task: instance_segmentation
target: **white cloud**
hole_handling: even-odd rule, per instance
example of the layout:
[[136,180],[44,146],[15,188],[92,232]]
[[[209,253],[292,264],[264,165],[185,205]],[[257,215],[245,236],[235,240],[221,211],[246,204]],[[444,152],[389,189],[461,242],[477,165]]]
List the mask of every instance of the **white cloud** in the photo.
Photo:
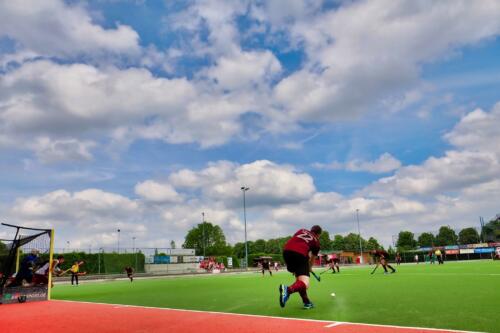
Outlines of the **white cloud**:
[[[321,3],[313,1],[245,3],[230,1],[193,1],[185,12],[165,19],[175,32],[188,31],[190,45],[181,44],[165,51],[151,47],[141,51],[137,33],[129,27],[118,24],[108,30],[98,26],[83,7],[56,1],[32,2],[7,2],[0,4],[0,35],[15,40],[17,53],[1,56],[1,66],[13,61],[20,64],[0,72],[0,146],[9,148],[30,149],[44,162],[92,160],[92,152],[105,142],[126,144],[138,139],[161,140],[170,143],[195,143],[208,148],[240,137],[258,137],[259,132],[288,133],[306,123],[355,118],[367,111],[392,112],[426,99],[425,83],[419,82],[422,65],[448,57],[461,48],[498,36],[500,30],[499,1],[463,1],[423,2],[382,0],[341,3],[336,9],[320,12]],[[445,138],[452,146],[443,156],[430,157],[421,164],[404,166],[393,156],[385,153],[373,161],[355,160],[334,163],[329,167],[377,173],[396,171],[393,176],[382,178],[351,196],[317,191],[312,176],[293,167],[264,160],[241,164],[225,161],[213,162],[201,170],[183,169],[169,175],[168,181],[144,180],[134,187],[139,200],[95,189],[72,192],[60,190],[16,200],[9,211],[9,218],[32,225],[55,226],[74,244],[114,243],[116,228],[142,236],[143,243],[158,244],[164,239],[181,240],[187,230],[201,220],[200,211],[207,212],[208,219],[224,227],[230,241],[242,240],[241,185],[252,188],[247,193],[249,232],[251,239],[289,234],[297,228],[318,223],[333,233],[353,231],[356,208],[360,210],[363,234],[373,235],[389,242],[388,230],[407,228],[417,231],[433,230],[436,225],[470,226],[475,216],[497,213],[500,175],[499,138],[500,106],[490,111],[476,110],[466,115]],[[277,38],[284,48],[294,48],[305,53],[300,69],[288,74],[270,50],[242,47],[242,34],[237,27],[237,17],[247,12],[260,21],[254,32],[266,35],[266,44]],[[161,78],[144,69],[108,66],[108,57],[140,54],[143,66],[159,66],[170,73],[175,73],[175,58],[186,56],[202,57],[209,63],[188,78]],[[251,111],[261,120],[252,129],[241,118]],[[35,59],[37,54],[62,59],[64,63]],[[93,65],[72,63],[90,57]]]
[[315,188],[312,177],[304,173],[300,173],[291,166],[281,165],[265,160],[260,160],[247,164],[239,165],[225,161],[213,163],[207,168],[197,172],[190,170],[181,170],[169,176],[170,182],[175,186],[189,188],[201,189],[205,195],[213,200],[223,201],[229,206],[240,205],[242,198],[241,186],[251,187],[247,195],[249,205],[275,205],[280,203],[297,202],[308,198],[315,192]]
[[204,73],[208,78],[214,80],[221,89],[239,89],[246,88],[251,89],[263,83],[269,82],[274,76],[280,72],[281,68],[280,62],[277,59],[269,50],[262,52],[237,52],[230,56],[223,56],[216,60],[216,65],[206,70]]
[[122,54],[136,54],[140,52],[139,41],[139,36],[132,28],[118,23],[114,29],[105,29],[95,23],[85,8],[79,5],[68,5],[59,0],[32,1],[24,0],[22,1],[4,1],[0,3],[0,36],[6,36],[18,42],[20,48],[41,55],[71,57],[83,55]]
[[34,149],[39,160],[45,163],[52,163],[62,161],[88,161],[92,159],[92,155],[90,149],[96,146],[96,143],[91,141],[85,141],[81,142],[75,139],[59,140],[53,141],[46,137],[40,137],[34,145]]
[[103,218],[109,217],[113,220],[116,220],[138,210],[140,208],[137,203],[127,198],[117,194],[110,193],[97,189],[88,189],[78,192],[71,193],[65,190],[59,190],[48,193],[42,196],[36,196],[18,199],[12,209],[15,215],[23,218],[32,219],[40,219],[51,220],[55,223],[63,223],[69,219],[75,222],[78,220],[86,218],[95,218],[99,220]]
[[16,138],[16,145],[33,147],[29,142],[47,139],[54,142],[88,142],[86,136],[91,135],[101,141],[106,138],[124,142],[131,142],[139,138],[165,141],[171,143],[187,143],[196,142],[205,147],[221,144],[240,131],[239,116],[255,105],[255,101],[251,96],[240,94],[212,95],[201,86],[196,86],[184,79],[174,79],[156,78],[149,71],[142,69],[117,70],[112,68],[105,70],[82,64],[68,65],[60,65],[46,61],[36,61],[22,66],[0,77],[0,136]]
[[205,212],[207,220],[221,226],[232,243],[243,240],[242,195],[240,186],[245,185],[251,188],[247,195],[247,214],[250,240],[288,235],[301,227],[319,224],[332,233],[347,233],[355,230],[356,210],[359,209],[362,235],[374,236],[388,245],[399,230],[408,229],[414,232],[433,231],[441,224],[459,228],[474,225],[478,215],[493,216],[498,210],[500,167],[497,151],[490,151],[489,136],[470,136],[476,132],[493,133],[499,122],[495,118],[498,112],[496,107],[490,112],[476,110],[465,116],[445,137],[459,146],[440,157],[432,157],[420,164],[401,167],[393,176],[382,178],[352,195],[318,191],[314,186],[312,177],[289,166],[262,160],[242,165],[227,161],[212,162],[202,170],[183,169],[170,174],[167,181],[146,180],[136,185],[136,192],[146,200],[137,201],[115,194],[93,189],[73,193],[63,190],[51,192],[44,195],[18,199],[8,213],[9,220],[20,220],[30,225],[55,226],[64,230],[84,230],[86,236],[99,235],[91,241],[112,244],[114,239],[113,230],[118,227],[141,236],[144,244],[160,244],[168,238],[181,242],[188,229],[201,222],[201,212]]
[[174,187],[167,183],[160,183],[150,180],[136,184],[135,189],[135,193],[139,195],[148,201],[160,203],[174,203],[182,201],[182,197],[177,192]]
[[290,38],[304,46],[308,59],[304,67],[281,81],[275,88],[276,99],[282,104],[283,109],[296,119],[310,121],[352,119],[374,107],[391,96],[403,94],[418,83],[421,65],[447,56],[459,47],[476,43],[498,35],[500,31],[498,16],[500,5],[497,1],[473,2],[468,1],[450,2],[383,1],[362,1],[345,4],[337,9],[306,17],[288,24]]
[[107,192],[97,189],[88,189],[76,192],[71,192],[64,190],[58,190],[41,195],[24,198],[18,198],[11,208],[8,213],[8,219],[14,223],[27,226],[50,228],[56,228],[56,247],[63,247],[68,239],[74,248],[92,246],[106,246],[115,245],[117,240],[116,231],[118,227],[126,234],[131,233],[140,236],[145,236],[148,231],[140,203],[118,194]]
[[462,190],[498,179],[500,175],[500,151],[497,143],[500,139],[497,128],[500,123],[500,109],[498,103],[489,113],[478,109],[464,116],[451,132],[443,135],[451,144],[455,145],[455,149],[447,151],[442,157],[430,157],[420,165],[412,165],[400,168],[393,176],[381,179],[364,189],[364,193],[383,197],[395,194],[409,196],[416,195],[423,196],[451,192],[458,193]]
[[[303,123],[351,119],[370,109],[382,107],[390,112],[424,98],[420,92],[412,93],[415,85],[420,86],[419,74],[422,64],[441,59],[460,47],[475,44],[498,35],[500,28],[497,18],[499,3],[494,1],[417,4],[409,1],[366,1],[343,4],[337,8],[321,11],[321,3],[317,1],[294,1],[284,6],[280,3],[245,3],[230,1],[193,1],[182,12],[172,14],[165,19],[168,31],[181,34],[186,30],[194,43],[187,49],[178,44],[167,50],[159,50],[153,44],[142,50],[138,45],[139,36],[131,28],[121,25],[106,30],[96,23],[84,7],[55,1],[25,3],[5,2],[0,15],[0,34],[8,36],[23,47],[15,59],[23,63],[0,74],[0,145],[12,146],[8,138],[13,137],[17,147],[34,149],[30,143],[46,138],[52,142],[78,142],[80,158],[91,159],[90,146],[83,144],[92,141],[98,144],[107,141],[119,146],[131,143],[138,139],[159,140],[174,144],[196,143],[205,148],[224,144],[233,139],[256,140],[264,133],[279,134],[297,130]],[[81,55],[104,53],[141,54],[135,63],[175,72],[175,60],[193,55],[208,60],[188,78],[161,78],[144,69],[110,67],[107,60],[93,60],[94,66],[83,64],[64,65],[42,60],[23,62],[33,53],[53,55],[76,60]],[[270,49],[244,48],[237,18],[248,14],[271,35],[285,34],[288,47],[303,49],[306,55],[300,68],[282,79],[283,71],[280,62]],[[351,169],[371,169],[377,172],[377,165],[359,164],[351,164]],[[405,96],[402,102],[392,97]],[[395,99],[394,106],[386,104]],[[250,122],[246,114],[254,116]]]
[[497,103],[494,107],[491,112],[486,112],[480,109],[477,109],[469,113],[464,117],[460,121],[451,132],[445,135],[445,139],[455,146],[464,149],[472,151],[476,151],[495,152],[500,155],[500,147],[498,143],[500,142],[500,133],[499,129],[500,119],[500,103]]
[[320,169],[345,170],[356,172],[384,173],[390,172],[396,170],[401,167],[401,162],[388,153],[381,154],[376,160],[372,161],[365,161],[356,159],[343,163],[336,161],[326,164],[318,163],[314,163],[313,166]]

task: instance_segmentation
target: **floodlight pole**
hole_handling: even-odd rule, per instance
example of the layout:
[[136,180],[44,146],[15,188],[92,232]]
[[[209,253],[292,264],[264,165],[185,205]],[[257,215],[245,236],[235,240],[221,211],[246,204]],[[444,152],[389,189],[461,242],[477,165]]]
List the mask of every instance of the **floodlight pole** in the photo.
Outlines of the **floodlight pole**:
[[362,243],[360,231],[359,216],[359,209],[356,209],[356,213],[358,229],[359,246],[360,248],[360,264],[363,264],[363,254]]
[[101,266],[100,262],[101,264],[100,257],[101,251],[105,251],[104,250],[102,247],[98,249],[98,274],[101,274]]
[[120,252],[120,231],[122,230],[118,229],[117,230],[117,251],[119,255]]
[[244,222],[245,250],[245,269],[248,269],[248,253],[247,234],[247,230],[246,211],[246,191],[247,191],[251,188],[243,186],[239,189],[241,189],[243,193],[243,198],[244,218]]
[[132,237],[133,243],[133,249],[135,260],[135,271],[137,271],[137,252],[135,246],[135,241],[136,237],[134,237],[136,236]]
[[202,212],[202,234],[203,252],[203,257],[205,257],[206,248],[205,231],[205,214],[206,213]]

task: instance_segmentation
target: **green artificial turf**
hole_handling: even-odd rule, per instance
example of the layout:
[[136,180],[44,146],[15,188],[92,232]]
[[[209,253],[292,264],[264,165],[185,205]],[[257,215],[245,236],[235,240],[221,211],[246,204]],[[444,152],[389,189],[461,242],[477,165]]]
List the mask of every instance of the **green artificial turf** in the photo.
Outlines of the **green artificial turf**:
[[[278,305],[278,287],[280,283],[290,284],[294,278],[288,273],[282,272],[271,277],[255,273],[211,275],[154,279],[138,279],[131,283],[127,281],[99,282],[82,281],[81,286],[57,285],[53,291],[53,299],[89,301],[107,303],[215,311],[327,320],[469,330],[492,332],[500,332],[500,262],[486,261],[448,262],[443,265],[401,265],[396,274],[384,275],[381,267],[374,275],[370,275],[371,268],[341,268],[341,274],[323,273],[321,284],[312,279],[308,293],[315,306],[313,310],[302,310],[300,296],[294,293],[284,309]],[[329,296],[333,291],[337,297]]]

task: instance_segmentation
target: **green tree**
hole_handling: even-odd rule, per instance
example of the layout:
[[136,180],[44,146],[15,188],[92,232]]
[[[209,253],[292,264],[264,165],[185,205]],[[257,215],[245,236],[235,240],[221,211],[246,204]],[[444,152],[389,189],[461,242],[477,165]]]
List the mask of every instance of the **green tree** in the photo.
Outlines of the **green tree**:
[[383,248],[375,238],[371,237],[370,237],[367,242],[366,245],[366,250],[370,250],[383,249]]
[[253,247],[251,253],[265,253],[266,249],[266,241],[263,239],[258,239],[253,243]]
[[438,234],[436,237],[436,241],[437,245],[441,246],[452,245],[457,245],[458,243],[458,238],[454,230],[449,226],[441,226],[439,230]]
[[185,237],[185,241],[182,247],[185,248],[194,248],[197,255],[202,255],[205,247],[205,253],[207,256],[218,255],[227,255],[231,253],[231,247],[226,242],[224,233],[220,227],[209,222],[204,222],[191,229]]
[[[360,249],[359,245],[360,243],[358,234],[350,233],[348,235],[344,237],[344,246],[343,250],[352,251],[358,251],[358,253]],[[361,237],[361,241],[363,249],[366,249],[367,245],[367,241],[362,238]]]
[[7,246],[2,242],[0,240],[0,253],[8,252]]
[[255,253],[256,253],[255,247],[255,243],[252,241],[247,241],[248,254]]
[[333,250],[340,251],[345,249],[344,238],[342,235],[338,234],[336,234],[333,239],[331,243],[331,247]]
[[459,244],[471,244],[478,243],[479,241],[479,235],[476,229],[471,227],[467,228],[465,228],[460,231],[458,237]]
[[245,245],[243,242],[239,242],[235,244],[234,243],[233,251],[233,255],[237,257],[238,258],[244,258],[245,256]]
[[173,249],[177,248],[176,247],[176,244],[174,240],[171,240],[170,244],[170,248]]
[[279,239],[271,239],[266,242],[265,252],[271,254],[280,254],[281,252],[280,244]]
[[500,242],[500,217],[498,214],[497,217],[489,222],[485,225],[482,231],[482,236],[484,241],[489,242]]
[[414,238],[414,234],[412,232],[408,231],[401,231],[398,236],[397,245],[398,250],[412,250],[416,248],[417,244],[417,243]]
[[332,249],[331,248],[331,242],[329,234],[329,232],[325,230],[324,229],[319,237],[320,245],[321,249],[326,250]]
[[423,232],[418,238],[418,245],[421,247],[430,247],[434,246],[435,242],[435,238],[433,234],[428,232]]

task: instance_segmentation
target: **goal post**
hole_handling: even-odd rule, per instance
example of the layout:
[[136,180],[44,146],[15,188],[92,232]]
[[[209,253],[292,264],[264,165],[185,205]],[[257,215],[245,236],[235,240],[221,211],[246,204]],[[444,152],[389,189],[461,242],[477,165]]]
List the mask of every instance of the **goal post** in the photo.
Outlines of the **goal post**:
[[52,281],[52,268],[54,249],[54,237],[55,233],[53,228],[50,231],[50,236],[49,255],[49,263],[50,263],[49,267],[48,276],[48,282],[47,299],[49,300],[51,299]]
[[1,241],[0,248],[0,303],[15,303],[19,302],[47,300],[50,298],[51,269],[53,260],[54,240],[54,230],[34,228],[2,223],[0,227],[7,228],[8,239]]

